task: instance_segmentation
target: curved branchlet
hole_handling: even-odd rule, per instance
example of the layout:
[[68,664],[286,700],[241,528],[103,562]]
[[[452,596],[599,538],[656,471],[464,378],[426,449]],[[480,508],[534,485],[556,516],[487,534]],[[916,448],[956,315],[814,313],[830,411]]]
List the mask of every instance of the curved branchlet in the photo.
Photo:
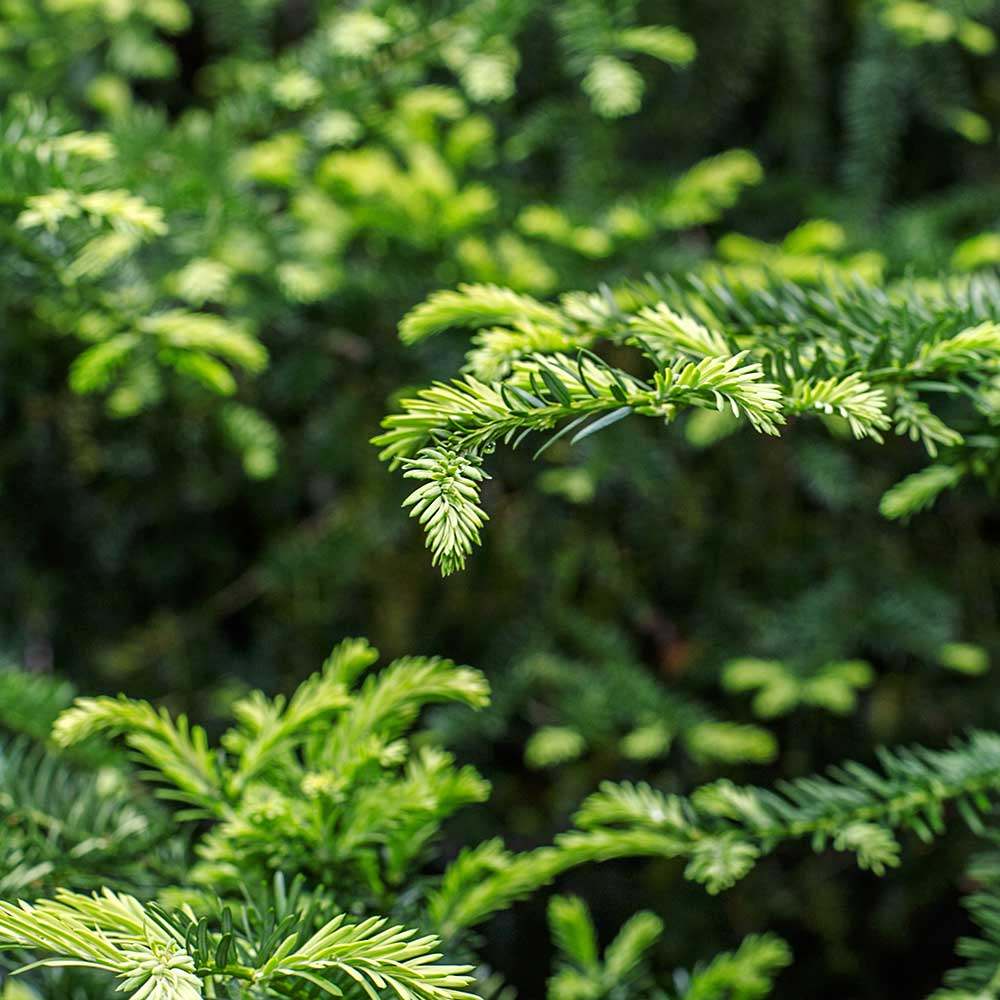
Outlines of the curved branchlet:
[[[809,288],[778,280],[763,288],[738,287],[722,280],[654,281],[593,294],[572,293],[551,304],[492,285],[468,285],[433,295],[404,319],[400,332],[410,344],[454,326],[476,330],[463,375],[419,391],[383,421],[383,432],[374,439],[382,458],[427,483],[406,500],[424,526],[435,563],[446,573],[463,566],[487,517],[479,503],[483,459],[498,445],[516,447],[534,432],[548,435],[538,452],[566,434],[575,443],[635,414],[671,423],[684,411],[697,408],[726,411],[758,432],[775,436],[792,417],[816,417],[853,437],[882,443],[890,432],[921,442],[937,469],[891,490],[881,508],[888,517],[904,517],[926,506],[969,471],[984,473],[1000,451],[1000,438],[992,431],[1000,398],[1000,282],[991,276],[884,289],[859,282]],[[603,343],[637,352],[639,362],[625,371],[599,354]]]
[[[92,896],[66,891],[32,902],[0,902],[0,949],[32,950],[43,964],[101,969],[119,978],[121,990],[141,1000],[187,1000],[216,995],[230,981],[264,995],[290,995],[313,987],[336,996],[346,985],[367,983],[366,995],[448,1000],[468,996],[469,969],[440,961],[438,938],[447,952],[465,954],[469,930],[576,867],[629,856],[683,861],[685,876],[716,894],[748,875],[761,858],[790,840],[854,855],[860,867],[879,875],[900,863],[903,832],[928,840],[942,833],[947,813],[954,811],[979,835],[1000,796],[1000,733],[978,731],[946,750],[902,749],[880,751],[876,767],[847,762],[827,772],[762,788],[718,780],[681,797],[641,784],[605,784],[582,804],[571,828],[544,847],[514,853],[496,838],[467,849],[439,875],[426,874],[427,846],[455,810],[487,798],[489,786],[471,767],[459,767],[445,750],[407,738],[423,705],[445,700],[483,707],[489,694],[481,674],[434,657],[408,657],[369,675],[377,653],[363,640],[347,640],[288,698],[252,693],[233,704],[234,724],[213,748],[203,730],[141,702],[108,698],[79,700],[56,720],[55,739],[66,746],[96,734],[120,733],[164,794],[183,803],[175,818],[198,819],[193,847],[198,858],[183,887],[167,888],[156,905],[108,888]],[[272,882],[276,887],[258,919],[233,904]],[[135,837],[135,828],[113,824],[102,829],[106,838]],[[284,890],[280,872],[296,871],[298,889]]]
[[686,861],[685,876],[714,894],[729,888],[751,872],[760,858],[788,841],[805,841],[816,851],[831,849],[853,854],[861,868],[879,875],[900,863],[899,832],[908,831],[927,841],[943,832],[946,808],[950,803],[971,829],[979,834],[1000,790],[1000,733],[978,732],[947,750],[901,749],[880,751],[877,769],[849,761],[828,772],[781,783],[774,789],[740,786],[724,779],[701,787],[688,797],[664,794],[645,784],[607,783],[585,801],[575,817],[576,829],[558,836],[554,845],[519,854],[508,851],[500,840],[491,840],[464,851],[446,871],[427,905],[431,923],[446,939],[480,923],[579,865],[627,857],[677,858]]
[[439,964],[434,936],[418,936],[414,930],[388,924],[384,918],[374,917],[355,923],[338,914],[313,931],[309,920],[293,913],[264,941],[254,941],[226,909],[219,924],[142,903],[134,897],[105,890],[89,896],[62,891],[53,899],[31,904],[0,903],[0,946],[25,947],[43,956],[35,965],[88,968],[111,974],[120,981],[117,990],[136,1000],[194,1000],[217,995],[216,988],[243,987],[261,996],[288,996],[297,984],[319,988],[325,995],[340,996],[353,984],[359,984],[368,996],[392,995],[423,1000],[475,1000],[464,988],[472,981],[468,966]]

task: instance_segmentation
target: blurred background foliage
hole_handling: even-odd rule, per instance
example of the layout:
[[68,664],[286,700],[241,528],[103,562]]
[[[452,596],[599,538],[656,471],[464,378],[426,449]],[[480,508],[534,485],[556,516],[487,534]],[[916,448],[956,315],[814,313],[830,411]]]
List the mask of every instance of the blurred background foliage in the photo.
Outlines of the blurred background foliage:
[[[496,529],[464,575],[442,582],[398,505],[407,486],[385,474],[368,442],[396,391],[454,367],[464,345],[447,337],[405,351],[396,337],[398,319],[432,289],[462,281],[496,282],[541,296],[644,275],[716,270],[750,284],[772,271],[801,281],[934,275],[1000,265],[1000,204],[995,131],[1000,124],[1000,5],[991,0],[808,0],[360,2],[297,0],[0,0],[0,314],[0,653],[9,663],[70,678],[87,693],[124,689],[210,721],[250,685],[289,690],[342,635],[365,633],[389,655],[437,651],[487,670],[497,694],[485,720],[440,710],[432,720],[454,748],[495,783],[494,799],[453,830],[453,845],[502,830],[517,847],[540,842],[601,778],[645,779],[675,790],[726,771],[760,783],[818,768],[879,741],[939,744],[952,732],[997,718],[1000,690],[988,668],[997,644],[997,515],[980,486],[942,498],[932,514],[890,525],[876,513],[883,490],[922,463],[916,443],[840,446],[804,427],[780,439],[729,438],[720,422],[697,415],[672,433],[645,426],[514,459],[534,487],[491,494]],[[655,952],[668,969],[768,926],[789,940],[798,960],[780,989],[817,996],[923,995],[936,984],[965,918],[926,901],[959,895],[962,837],[942,847],[915,850],[899,874],[880,884],[830,857],[796,859],[794,882],[773,858],[719,904],[678,882],[671,865],[613,865],[566,880],[587,899],[605,941],[642,905],[667,921]],[[544,990],[545,907],[501,915],[487,931],[494,958],[529,997]]]

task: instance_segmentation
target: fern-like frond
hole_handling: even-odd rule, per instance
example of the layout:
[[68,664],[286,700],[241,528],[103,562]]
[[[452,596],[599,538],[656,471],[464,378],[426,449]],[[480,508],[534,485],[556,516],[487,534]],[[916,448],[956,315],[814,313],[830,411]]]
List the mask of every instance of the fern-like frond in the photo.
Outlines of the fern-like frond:
[[413,723],[422,707],[428,703],[453,701],[476,708],[485,706],[489,699],[489,688],[482,674],[469,668],[457,666],[453,661],[437,657],[405,657],[395,661],[377,675],[368,678],[355,698],[328,735],[320,752],[321,759],[332,768],[343,767],[367,738],[375,737],[386,744],[399,736]]
[[782,939],[772,934],[750,935],[743,940],[735,951],[722,953],[714,957],[705,967],[695,970],[691,976],[688,988],[684,995],[687,1000],[713,1000],[721,996],[731,997],[735,1000],[757,1000],[770,994],[774,985],[774,980],[781,971],[791,964],[792,956],[790,948]]
[[845,377],[824,379],[812,382],[800,381],[793,385],[788,404],[791,411],[796,412],[814,411],[822,414],[840,417],[847,421],[852,433],[856,438],[871,437],[877,441],[883,441],[880,432],[890,426],[891,421],[886,412],[888,402],[884,391],[873,387],[855,372]]
[[[259,981],[282,977],[298,978],[321,988],[328,977],[342,976],[345,983],[352,981],[361,985],[369,996],[388,995],[426,1000],[474,1000],[474,995],[461,989],[472,982],[469,965],[439,965],[440,955],[434,951],[439,941],[435,936],[417,937],[415,930],[387,925],[386,919],[374,917],[357,924],[349,924],[340,915],[318,930],[312,937],[286,955],[280,947],[272,958],[254,977]],[[327,987],[325,991],[337,995],[341,992]]]
[[335,882],[342,891],[381,895],[387,884],[398,885],[423,858],[426,848],[455,809],[485,799],[490,787],[472,767],[458,767],[451,755],[429,744],[413,749],[406,734],[427,704],[452,701],[479,709],[489,702],[489,687],[481,673],[439,657],[405,657],[361,681],[378,654],[364,640],[346,640],[333,651],[320,671],[304,681],[290,697],[269,698],[257,690],[233,703],[234,726],[223,733],[219,747],[211,746],[203,729],[143,702],[120,698],[80,699],[57,719],[54,731],[57,741],[66,746],[97,733],[118,734],[139,757],[164,796],[187,804],[177,818],[208,820],[195,847],[199,861],[191,875],[193,884],[232,887],[245,884],[251,872],[266,880],[282,869],[311,872],[318,881]]
[[904,518],[932,506],[941,493],[956,486],[962,479],[966,470],[960,465],[947,465],[933,464],[906,477],[890,488],[883,496],[880,502],[880,511],[886,517],[892,520]]

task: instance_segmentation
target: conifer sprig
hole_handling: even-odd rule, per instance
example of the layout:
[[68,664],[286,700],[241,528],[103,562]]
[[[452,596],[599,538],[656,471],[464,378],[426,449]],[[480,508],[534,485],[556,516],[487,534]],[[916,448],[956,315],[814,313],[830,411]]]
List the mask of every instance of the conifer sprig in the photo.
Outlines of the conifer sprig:
[[893,831],[909,830],[926,841],[943,832],[945,807],[950,801],[973,831],[984,830],[984,818],[1000,789],[1000,733],[978,732],[944,752],[918,748],[879,751],[879,770],[851,762],[830,770],[827,774],[780,783],[775,790],[736,785],[725,779],[699,788],[689,799],[661,794],[646,785],[606,785],[582,805],[575,822],[586,834],[566,834],[565,846],[586,848],[588,836],[605,839],[609,850],[614,848],[614,830],[646,831],[675,839],[678,856],[689,857],[688,876],[705,884],[710,892],[720,891],[746,875],[760,856],[786,841],[806,839],[817,851],[828,846],[855,854],[860,867],[879,873],[899,863],[900,846]]
[[[434,384],[402,402],[402,412],[387,416],[374,442],[392,465],[409,462],[407,474],[429,482],[407,498],[426,531],[435,563],[448,573],[463,566],[487,518],[479,503],[483,459],[500,443],[516,447],[532,432],[551,432],[546,446],[568,434],[573,444],[635,413],[671,422],[687,408],[725,409],[761,433],[774,434],[794,415],[813,415],[845,426],[854,438],[883,442],[887,429],[921,442],[942,467],[958,468],[964,447],[1000,451],[1000,439],[991,430],[996,411],[994,381],[1000,371],[1000,284],[993,278],[885,289],[860,283],[808,287],[779,281],[761,290],[694,278],[686,282],[656,281],[592,295],[573,293],[553,305],[492,285],[469,285],[433,295],[402,322],[403,338],[411,342],[456,325],[478,330],[464,377]],[[637,350],[651,371],[642,377],[595,354],[603,342]],[[902,488],[886,499],[884,510],[896,517],[930,503],[933,495]],[[929,405],[944,396],[965,426],[981,428],[972,436],[950,425]]]
[[[124,991],[143,1000],[197,1000],[231,979],[250,985],[264,995],[285,995],[292,980],[333,995],[352,982],[373,998],[385,995],[433,1000],[468,997],[469,968],[440,960],[436,939],[388,923],[379,904],[415,876],[427,845],[453,810],[486,797],[489,788],[477,773],[431,745],[411,746],[406,734],[425,703],[444,700],[482,706],[488,694],[481,675],[441,659],[407,657],[362,681],[376,654],[362,640],[348,640],[287,700],[253,693],[235,704],[236,722],[215,750],[197,727],[128,699],[85,699],[64,713],[55,730],[64,744],[101,732],[121,732],[168,794],[181,800],[203,822],[183,901],[198,900],[201,911],[142,903],[132,896],[106,889],[94,897],[63,891],[53,899],[0,905],[0,942],[39,953],[41,964],[99,969],[118,976]],[[604,784],[575,815],[575,828],[533,851],[511,852],[497,838],[465,850],[440,876],[428,877],[407,904],[410,922],[440,934],[447,949],[465,947],[467,931],[578,866],[630,856],[683,860],[685,875],[715,894],[748,875],[762,857],[790,840],[853,854],[861,867],[879,875],[900,863],[903,830],[928,840],[942,832],[949,806],[979,835],[1000,794],[1000,733],[977,732],[946,750],[881,750],[876,768],[848,762],[823,774],[780,783],[773,789],[715,781],[684,797],[633,784]],[[206,890],[253,900],[272,879],[277,887],[271,901],[235,920],[228,903],[211,904]],[[642,954],[625,942],[605,954],[604,969],[625,976]],[[744,968],[738,953],[708,967],[720,981]],[[290,892],[274,874],[291,865],[300,875]],[[110,825],[104,836],[133,838],[132,827]],[[777,952],[763,948],[762,966],[780,967]],[[357,921],[347,919],[341,898],[360,908]]]
[[[417,863],[447,817],[462,806],[487,798],[489,786],[472,767],[457,767],[451,755],[429,744],[414,749],[406,736],[425,704],[451,701],[477,708],[487,705],[490,691],[481,673],[437,657],[404,657],[364,679],[378,654],[363,640],[344,640],[289,699],[252,692],[233,704],[235,724],[222,734],[219,746],[211,746],[203,729],[146,703],[123,698],[78,699],[56,722],[53,736],[64,747],[98,733],[121,734],[163,796],[184,803],[178,819],[212,820],[196,849],[201,861],[191,876],[197,883],[240,885],[249,869],[265,880],[281,868],[310,871],[319,882],[355,885],[357,893],[381,893],[386,883],[398,884]],[[281,833],[275,823],[288,824]]]
[[377,916],[353,924],[340,914],[303,939],[302,928],[288,922],[260,965],[244,964],[250,953],[234,931],[231,915],[215,930],[202,921],[193,926],[197,936],[183,935],[177,929],[184,917],[147,908],[135,898],[106,890],[91,897],[62,891],[53,899],[33,903],[0,903],[0,946],[27,948],[45,956],[31,966],[84,967],[111,973],[121,981],[118,989],[134,1000],[198,1000],[216,994],[212,984],[242,983],[264,996],[286,996],[290,980],[304,982],[328,995],[341,996],[349,985],[358,984],[369,997],[392,996],[417,1000],[475,1000],[463,987],[471,982],[469,966],[438,964],[437,938],[389,924]]

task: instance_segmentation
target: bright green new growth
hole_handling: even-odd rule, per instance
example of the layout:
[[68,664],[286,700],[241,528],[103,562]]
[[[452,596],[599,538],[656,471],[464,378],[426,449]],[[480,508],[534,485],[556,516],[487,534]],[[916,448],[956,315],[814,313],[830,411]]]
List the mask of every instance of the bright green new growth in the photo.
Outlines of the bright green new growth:
[[[443,6],[363,4],[360,9],[319,11],[306,32],[279,46],[261,45],[266,7],[237,18],[170,0],[145,5],[124,0],[110,16],[96,0],[84,0],[39,15],[30,8],[7,11],[5,109],[0,117],[4,188],[1,223],[9,268],[24,279],[7,297],[8,315],[28,315],[40,339],[59,333],[82,343],[68,380],[75,393],[104,395],[109,415],[123,419],[168,402],[173,384],[225,398],[208,403],[249,476],[264,480],[277,472],[278,430],[246,399],[237,410],[226,403],[268,364],[262,339],[309,304],[339,312],[357,290],[378,303],[389,286],[370,283],[365,273],[419,251],[428,269],[444,267],[469,280],[497,281],[544,293],[560,284],[550,250],[586,261],[613,255],[659,235],[714,220],[763,174],[750,152],[736,149],[701,160],[667,184],[660,179],[581,219],[556,185],[531,195],[552,200],[528,205],[496,181],[496,174],[524,168],[570,108],[580,109],[594,126],[638,111],[656,61],[682,71],[697,56],[695,40],[674,25],[640,23],[635,7],[576,0],[544,7],[489,0]],[[131,90],[134,81],[165,81],[179,74],[181,60],[168,39],[190,29],[214,38],[197,100],[168,117]],[[541,117],[511,107],[525,39],[541,22],[550,36],[549,65],[569,83],[564,110],[545,104]],[[23,54],[53,45],[44,67]],[[80,125],[97,121],[101,130],[83,131]],[[508,149],[496,140],[514,133]]]
[[[405,736],[424,704],[448,700],[482,708],[489,696],[481,674],[439,658],[406,657],[361,682],[378,655],[362,640],[348,640],[336,648],[320,670],[287,699],[254,692],[232,705],[236,724],[222,735],[220,748],[211,747],[203,728],[127,698],[81,698],[59,716],[52,731],[58,744],[68,747],[99,733],[120,733],[167,797],[181,804],[175,819],[212,821],[195,848],[200,860],[189,870],[183,904],[162,909],[107,889],[92,897],[61,891],[51,901],[0,905],[0,943],[47,953],[41,964],[57,967],[82,966],[113,973],[130,997],[178,1000],[212,995],[229,980],[242,982],[262,995],[288,995],[292,979],[337,996],[355,983],[368,995],[433,1000],[466,997],[470,966],[438,963],[437,938],[390,923],[377,912],[357,921],[336,912],[320,923],[305,899],[261,939],[259,928],[234,929],[234,917],[208,894],[253,891],[281,869],[310,874],[315,898],[333,903],[321,887],[324,879],[344,901],[387,901],[420,861],[443,820],[458,807],[486,797],[489,786],[470,768],[455,768],[450,755],[430,745],[411,747]],[[143,811],[121,805],[116,824],[100,830],[107,842],[100,860],[109,867],[135,849],[129,843],[144,835]],[[0,770],[18,816],[34,789],[17,771]],[[25,866],[32,851],[44,857],[45,840],[26,839],[19,849]],[[27,886],[47,873],[37,863],[6,890]],[[102,807],[85,812],[77,821],[99,823],[112,799],[104,789]],[[57,801],[68,813],[79,812],[80,801]],[[13,755],[11,769],[25,761]]]
[[54,953],[56,957],[43,959],[42,965],[87,967],[112,973],[121,980],[120,989],[135,998],[194,1000],[203,996],[201,979],[195,972],[194,958],[183,950],[182,942],[149,916],[135,898],[106,891],[91,897],[61,892],[55,900],[32,905],[0,903],[0,940],[3,944]]
[[[350,880],[359,880],[367,892],[378,894],[386,883],[398,884],[421,855],[443,819],[460,806],[486,798],[488,786],[471,767],[456,768],[450,755],[431,745],[413,749],[404,737],[424,705],[447,700],[481,708],[488,702],[488,689],[482,674],[439,658],[403,658],[358,685],[358,679],[374,662],[378,654],[362,640],[347,640],[335,649],[320,671],[301,685],[289,699],[253,692],[231,706],[237,723],[221,735],[219,749],[209,745],[204,729],[127,698],[80,699],[56,721],[52,735],[64,747],[101,732],[120,733],[163,787],[161,794],[183,804],[182,818],[207,818],[216,822],[197,848],[202,861],[192,872],[193,881],[214,889],[229,881],[237,882],[249,863],[259,864],[264,872],[310,870],[319,881],[347,888]],[[287,824],[284,834],[275,837],[275,822]]]
[[[570,293],[551,305],[497,286],[469,285],[433,295],[404,319],[400,334],[410,343],[454,326],[478,329],[463,377],[436,383],[403,402],[403,412],[385,417],[383,433],[374,439],[382,458],[442,484],[406,500],[417,504],[435,562],[446,573],[463,566],[487,517],[479,505],[482,460],[500,443],[516,447],[532,432],[553,432],[538,453],[568,434],[573,444],[636,413],[670,423],[691,408],[724,411],[761,433],[775,435],[795,416],[814,416],[854,437],[882,442],[888,430],[921,442],[936,464],[903,481],[886,494],[881,508],[888,517],[903,517],[926,506],[968,472],[981,472],[1000,445],[992,426],[997,400],[995,381],[1000,360],[1000,286],[995,278],[977,277],[957,282],[884,289],[859,282],[811,287],[776,281],[759,288],[729,285],[722,279],[654,282],[595,294]],[[633,349],[646,371],[642,376],[614,365],[596,353],[604,344]],[[953,426],[931,409],[930,400],[945,402],[955,414]]]
[[550,654],[531,654],[508,667],[502,692],[495,698],[486,718],[486,725],[507,731],[515,726],[514,716],[523,705],[530,705],[532,718],[542,722],[525,741],[524,760],[533,769],[554,768],[596,752],[604,758],[614,754],[626,761],[655,761],[679,749],[694,761],[726,764],[767,763],[775,759],[779,750],[773,733],[762,727],[721,718],[700,701],[656,681],[644,665],[625,657],[576,660]]
[[[54,723],[55,741],[70,747],[99,734],[119,733],[164,797],[178,804],[171,815],[152,804],[120,757],[106,756],[96,775],[37,746],[27,752],[17,740],[0,747],[0,804],[15,823],[0,843],[12,868],[1,884],[6,895],[26,900],[0,903],[0,943],[37,954],[39,965],[67,976],[81,967],[116,976],[122,991],[141,1000],[190,1000],[217,995],[229,982],[262,996],[351,995],[436,1000],[482,995],[472,974],[475,940],[467,932],[577,866],[629,856],[683,861],[685,876],[717,894],[751,873],[760,859],[790,840],[853,854],[861,868],[880,874],[899,863],[903,830],[927,840],[942,832],[949,805],[979,834],[1000,793],[1000,735],[981,732],[945,751],[881,751],[877,769],[849,762],[823,776],[795,779],[772,790],[718,780],[683,798],[640,785],[607,783],[589,797],[553,844],[517,854],[495,839],[467,848],[437,876],[423,870],[442,823],[460,807],[485,800],[490,788],[478,774],[412,731],[424,704],[450,701],[481,709],[489,696],[480,673],[434,657],[408,657],[366,677],[378,654],[363,640],[347,640],[288,699],[252,692],[231,706],[235,721],[214,747],[202,727],[127,698],[79,698]],[[644,999],[648,978],[645,958],[661,927],[652,913],[634,916],[600,958],[579,902],[553,902],[554,933],[565,958],[550,982],[551,1000],[605,994],[575,991],[583,979]],[[761,997],[789,956],[781,942],[764,935],[692,972],[687,995]],[[51,706],[66,692],[8,680],[6,685]]]
[[[490,451],[526,432],[565,433],[564,444],[606,429],[635,412],[681,423],[703,446],[747,422],[769,436],[811,413],[838,435],[919,440],[933,461],[884,495],[883,512],[898,519],[996,464],[995,295],[988,280],[965,287],[814,288],[836,275],[928,272],[952,253],[952,239],[990,227],[997,194],[988,183],[952,188],[976,157],[946,134],[990,141],[995,2],[868,0],[856,4],[733,4],[732,17],[706,19],[696,4],[639,5],[630,0],[359,2],[44,0],[6,2],[0,33],[7,110],[0,116],[7,342],[16,375],[8,455],[18,470],[37,447],[66,468],[10,477],[13,506],[52,495],[57,527],[92,542],[80,551],[83,585],[58,560],[47,569],[34,543],[12,553],[6,643],[26,621],[34,667],[52,634],[57,661],[171,687],[171,700],[213,687],[236,659],[241,676],[290,676],[257,623],[295,621],[305,644],[329,623],[328,588],[310,565],[334,566],[337,594],[386,594],[350,570],[386,538],[369,494],[353,488],[357,451],[346,426],[369,427],[373,370],[396,370],[382,336],[429,283],[479,282],[473,292],[434,297],[402,333],[414,341],[430,332],[424,323],[473,329],[467,382],[433,414],[413,411],[430,432],[399,464],[415,489],[406,502],[443,574],[462,569],[488,516],[480,502]],[[774,790],[718,782],[687,797],[663,794],[693,768],[773,760],[776,740],[761,726],[724,722],[641,664],[602,672],[588,654],[563,663],[563,700],[601,684],[603,726],[554,712],[529,741],[525,756],[536,766],[624,763],[629,773],[681,757],[663,792],[611,784],[579,813],[580,829],[537,851],[508,851],[500,841],[436,849],[442,821],[488,795],[488,784],[419,726],[424,704],[486,705],[486,683],[474,672],[425,657],[367,675],[375,654],[363,643],[349,643],[290,697],[243,696],[221,740],[194,721],[132,699],[82,699],[46,743],[52,718],[67,706],[67,690],[25,674],[0,675],[0,906],[11,948],[0,957],[3,1000],[510,996],[469,931],[576,865],[640,853],[660,859],[650,885],[683,866],[713,890],[754,871],[766,852],[788,838],[853,852],[874,870],[901,859],[906,827],[923,836],[958,809],[976,831],[995,795],[991,735],[941,754],[888,754],[891,766],[818,777]],[[582,902],[557,896],[549,912],[559,954],[549,1000],[752,1000],[790,959],[769,934],[729,942],[704,967],[656,968],[669,894],[599,941]],[[317,501],[289,559],[287,529],[265,501],[267,553],[212,546],[209,588],[239,574],[277,612],[255,620],[237,656],[226,641],[204,643],[200,564],[169,570],[178,554],[196,551],[202,515],[214,525],[246,484],[221,475],[213,435],[262,481],[282,470],[280,493],[296,516]],[[128,476],[155,467],[160,490],[144,491],[200,510],[122,569],[137,590],[132,614],[90,593],[122,531],[100,529]],[[808,706],[846,713],[870,678],[858,662],[758,660],[726,675],[763,719]],[[969,964],[948,978],[947,1000],[1000,996],[1000,894],[997,857],[982,855],[970,875],[980,937],[959,945]],[[756,192],[752,226],[773,244],[734,233],[715,238],[720,215],[763,178],[761,164],[742,149],[705,159],[664,181],[665,160],[628,154],[667,135],[670,171],[726,143],[725,123],[750,110],[766,161],[782,164],[773,189]],[[540,300],[606,275],[694,271],[706,282]],[[151,637],[135,609],[163,608],[175,641],[205,650],[188,674],[170,656],[146,675]],[[646,636],[646,593],[627,579],[603,607]],[[959,270],[1000,262],[1000,236],[987,230],[956,249]],[[952,643],[940,664],[965,674],[985,670],[984,655]],[[330,522],[365,527],[344,562],[327,545]],[[851,231],[823,218],[774,237],[804,205],[828,205]],[[895,187],[913,133],[932,139]],[[162,508],[136,504],[125,521],[147,526]],[[16,979],[25,947],[50,958]],[[676,11],[695,34],[647,23]],[[559,644],[547,606],[528,614]],[[478,423],[486,405],[508,422],[494,431]],[[378,605],[394,623],[410,593]],[[638,683],[624,698],[623,679],[640,671],[656,692]],[[319,593],[313,615],[299,615],[300,596]],[[94,655],[117,624],[124,639]]]
[[661,838],[662,852],[689,859],[686,874],[712,892],[719,892],[749,874],[759,858],[785,841],[805,839],[817,850],[829,847],[855,854],[859,866],[879,874],[899,863],[900,846],[893,831],[906,829],[927,841],[944,830],[944,804],[952,802],[971,829],[979,833],[985,829],[982,817],[989,812],[1000,784],[1000,733],[977,732],[948,751],[933,751],[922,748],[879,751],[879,771],[851,762],[829,770],[828,776],[816,776],[780,783],[775,790],[738,786],[726,779],[699,788],[689,799],[662,795],[646,785],[606,784],[582,806],[574,821],[587,833],[565,835],[570,844],[607,838],[610,850],[614,831],[642,831]]
[[265,960],[249,965],[228,919],[219,933],[199,933],[196,943],[177,929],[187,914],[168,915],[131,897],[106,891],[90,896],[62,892],[54,900],[33,904],[0,904],[0,945],[23,947],[55,955],[39,961],[40,966],[91,968],[114,974],[121,982],[118,989],[136,1000],[195,1000],[214,995],[214,985],[239,980],[263,996],[288,996],[288,980],[302,980],[333,996],[345,995],[337,980],[346,986],[357,982],[371,998],[388,988],[402,1000],[460,1000],[474,996],[461,988],[471,982],[469,966],[437,964],[436,937],[415,937],[415,931],[385,926],[385,920],[374,918],[351,924],[340,914],[304,939],[299,927],[279,939]]
[[419,519],[427,533],[427,546],[434,554],[434,564],[439,565],[444,576],[464,566],[465,559],[480,540],[479,530],[488,518],[476,505],[477,485],[489,476],[480,468],[481,460],[477,455],[466,455],[446,450],[426,448],[417,457],[407,461],[404,477],[425,481],[407,497],[402,506],[411,508],[410,515]]
[[639,911],[625,923],[601,955],[596,930],[584,900],[574,896],[555,896],[549,901],[548,916],[550,929],[559,954],[559,966],[546,987],[548,1000],[599,1000],[615,994],[651,1000],[666,997],[700,998],[704,1000],[722,996],[751,1000],[769,995],[776,975],[791,962],[791,952],[782,940],[772,935],[746,937],[735,952],[718,954],[708,965],[691,971],[678,970],[673,977],[680,987],[665,991],[655,983],[649,969],[648,954],[663,934],[665,924],[654,913]]
[[801,706],[815,706],[837,714],[847,714],[855,708],[859,691],[868,687],[874,679],[874,671],[869,663],[857,660],[826,663],[815,670],[804,673],[780,661],[743,658],[728,662],[723,670],[722,683],[727,690],[738,693],[754,692],[752,707],[755,714],[763,718],[772,718],[786,714]]

